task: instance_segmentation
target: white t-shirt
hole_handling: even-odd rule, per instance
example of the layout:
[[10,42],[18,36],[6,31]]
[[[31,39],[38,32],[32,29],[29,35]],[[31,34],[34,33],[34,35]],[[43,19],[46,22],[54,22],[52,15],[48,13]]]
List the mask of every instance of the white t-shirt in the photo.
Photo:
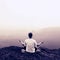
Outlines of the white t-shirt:
[[24,44],[26,47],[26,52],[34,53],[35,51],[35,47],[37,47],[37,43],[36,40],[32,39],[26,39],[24,43]]

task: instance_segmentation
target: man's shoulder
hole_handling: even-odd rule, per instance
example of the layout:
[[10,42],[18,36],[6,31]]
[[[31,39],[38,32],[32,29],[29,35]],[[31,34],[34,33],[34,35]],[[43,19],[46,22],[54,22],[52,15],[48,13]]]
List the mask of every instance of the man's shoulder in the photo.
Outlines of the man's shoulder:
[[37,40],[33,39],[31,40],[35,41]]
[[30,39],[25,39],[25,42],[29,40]]
[[28,40],[36,42],[36,40],[34,39],[25,39],[25,41],[30,41]]
[[31,39],[31,41],[37,41],[35,39]]

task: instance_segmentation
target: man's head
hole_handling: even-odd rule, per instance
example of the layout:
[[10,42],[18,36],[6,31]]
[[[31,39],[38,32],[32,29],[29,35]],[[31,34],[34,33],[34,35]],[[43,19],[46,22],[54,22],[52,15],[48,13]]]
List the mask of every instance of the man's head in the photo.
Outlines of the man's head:
[[31,32],[28,34],[29,38],[32,38],[33,34]]

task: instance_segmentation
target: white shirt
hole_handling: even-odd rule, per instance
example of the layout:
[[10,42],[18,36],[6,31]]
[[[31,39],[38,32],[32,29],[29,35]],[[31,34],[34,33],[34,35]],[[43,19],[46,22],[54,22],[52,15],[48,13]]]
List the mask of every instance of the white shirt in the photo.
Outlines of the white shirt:
[[24,43],[24,44],[26,47],[26,52],[34,53],[35,51],[35,47],[37,47],[37,43],[36,40],[32,39],[26,39]]

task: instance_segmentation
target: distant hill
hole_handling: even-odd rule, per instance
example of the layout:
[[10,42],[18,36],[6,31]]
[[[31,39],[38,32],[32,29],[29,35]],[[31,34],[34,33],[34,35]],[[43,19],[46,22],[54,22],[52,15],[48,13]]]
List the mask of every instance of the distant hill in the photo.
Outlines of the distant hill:
[[60,60],[60,49],[55,49],[51,50],[46,48],[39,47],[35,54],[30,55],[32,54],[27,54],[24,52],[22,52],[22,49],[25,49],[23,47],[11,46],[9,47],[0,48],[0,60]]

